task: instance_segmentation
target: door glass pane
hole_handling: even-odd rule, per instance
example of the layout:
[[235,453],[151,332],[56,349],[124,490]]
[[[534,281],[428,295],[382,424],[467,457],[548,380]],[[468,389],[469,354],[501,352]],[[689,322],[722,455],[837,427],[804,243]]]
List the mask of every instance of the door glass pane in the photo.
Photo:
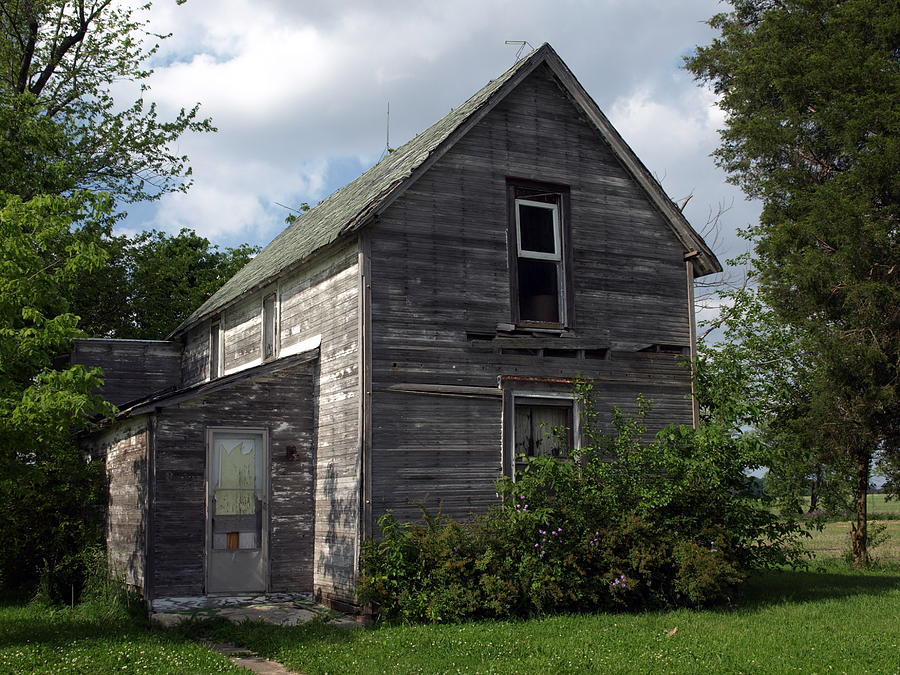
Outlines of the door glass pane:
[[259,548],[260,543],[262,478],[261,463],[262,447],[261,438],[257,435],[241,435],[215,434],[213,446],[213,548],[226,550]]

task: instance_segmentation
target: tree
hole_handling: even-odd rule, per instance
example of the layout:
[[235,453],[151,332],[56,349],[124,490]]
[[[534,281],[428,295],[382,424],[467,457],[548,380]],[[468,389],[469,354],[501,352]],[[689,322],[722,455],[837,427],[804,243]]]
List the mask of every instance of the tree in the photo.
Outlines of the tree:
[[[171,120],[161,120],[154,105],[139,99],[123,108],[111,96],[113,82],[133,81],[146,91],[146,59],[157,50],[153,38],[140,14],[130,3],[111,0],[3,0],[0,4],[0,511],[0,535],[5,543],[0,555],[0,582],[5,587],[33,582],[41,567],[49,579],[71,578],[74,587],[84,570],[78,555],[87,544],[100,542],[98,499],[103,468],[84,459],[74,434],[97,414],[111,414],[113,408],[93,394],[102,383],[101,372],[81,367],[55,367],[55,357],[69,351],[71,339],[83,334],[78,328],[79,312],[90,305],[79,291],[98,287],[98,275],[115,284],[117,271],[98,272],[115,255],[118,239],[112,236],[115,202],[155,198],[168,191],[187,189],[190,167],[171,146],[186,131],[211,131],[212,125],[199,117],[197,106],[180,112]],[[103,291],[114,298],[122,289],[112,285]],[[155,301],[163,305],[164,291],[161,287]]]
[[90,335],[134,339],[164,339],[206,299],[255,255],[260,248],[246,245],[221,250],[207,239],[188,229],[182,229],[176,236],[156,231],[140,232],[132,238],[122,236],[111,239],[104,246],[110,257],[102,268],[85,273],[71,283],[67,292],[73,303],[73,311],[81,317],[80,327]]
[[100,371],[77,366],[64,369],[53,369],[54,357],[67,350],[70,340],[79,334],[76,316],[67,311],[68,302],[63,291],[66,283],[83,270],[95,268],[103,262],[103,252],[92,236],[80,236],[111,216],[110,198],[81,192],[69,197],[41,196],[25,202],[18,197],[5,197],[0,208],[0,511],[0,535],[5,543],[0,555],[0,582],[7,587],[32,582],[42,566],[61,579],[73,566],[73,558],[85,544],[96,540],[100,521],[92,513],[102,467],[84,460],[73,439],[73,431],[88,425],[94,413],[110,413],[113,409],[93,393],[102,382]]
[[[129,201],[151,199],[171,190],[187,190],[190,171],[186,157],[173,150],[171,145],[186,131],[212,131],[210,120],[199,118],[199,106],[181,110],[172,121],[160,121],[155,104],[140,99],[121,109],[113,99],[110,89],[113,82],[130,81],[143,83],[152,72],[145,64],[159,46],[151,40],[165,37],[147,32],[147,21],[139,17],[141,8],[111,0],[6,0],[0,4],[0,100],[5,118],[1,146],[4,161],[15,160],[0,180],[0,190],[27,198],[43,192],[57,193],[67,189],[82,188],[109,192]],[[54,127],[54,133],[40,133],[40,142],[35,144],[34,127]],[[143,38],[150,38],[152,43],[145,48]]]
[[[717,293],[722,310],[698,342],[697,393],[704,422],[723,425],[754,450],[747,455],[755,458],[758,467],[767,466],[765,492],[777,500],[786,514],[802,513],[801,497],[810,496],[809,512],[814,513],[823,507],[833,512],[845,512],[850,506],[847,487],[852,472],[844,456],[834,450],[819,434],[824,425],[810,405],[811,393],[818,385],[817,365],[806,352],[804,336],[778,319],[775,313],[763,303],[751,274],[742,288]],[[705,338],[712,333],[717,335],[717,340],[708,343]],[[728,261],[733,265],[745,263],[746,259]]]
[[823,442],[853,463],[856,513],[851,533],[854,562],[861,565],[868,561],[866,498],[872,459],[880,455],[895,456],[900,445],[900,397],[897,390],[900,355],[900,257],[898,253],[900,188],[900,58],[900,8],[880,0],[730,0],[733,11],[715,15],[708,23],[722,35],[686,59],[686,67],[714,89],[727,118],[716,160],[748,196],[763,200],[760,222],[752,231],[755,240],[754,263],[763,300],[786,327],[797,332],[815,376],[807,405]]

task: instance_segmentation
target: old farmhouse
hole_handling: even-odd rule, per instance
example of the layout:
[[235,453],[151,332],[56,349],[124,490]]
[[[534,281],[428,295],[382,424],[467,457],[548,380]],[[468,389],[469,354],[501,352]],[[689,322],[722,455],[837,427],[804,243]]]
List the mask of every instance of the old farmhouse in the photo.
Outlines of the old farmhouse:
[[514,470],[517,455],[565,453],[545,427],[565,424],[578,444],[579,410],[573,399],[573,381],[590,377],[601,406],[628,408],[640,392],[654,401],[652,424],[694,421],[690,372],[683,362],[693,349],[693,279],[721,270],[717,259],[548,44],[522,59],[442,119],[290,225],[255,258],[191,315],[166,341],[80,340],[74,360],[106,368],[106,395],[122,409],[116,421],[93,438],[94,448],[105,454],[110,490],[107,537],[111,564],[148,598],[270,592],[309,592],[337,606],[353,605],[359,545],[387,509],[415,518],[414,500],[441,504],[444,512],[461,518],[496,501],[494,480]]

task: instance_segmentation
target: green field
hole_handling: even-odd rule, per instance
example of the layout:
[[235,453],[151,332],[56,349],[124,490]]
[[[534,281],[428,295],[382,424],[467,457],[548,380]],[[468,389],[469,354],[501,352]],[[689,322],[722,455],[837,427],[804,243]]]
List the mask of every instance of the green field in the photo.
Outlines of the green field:
[[[877,518],[880,516],[887,519],[900,518],[900,500],[894,499],[889,501],[886,494],[869,494],[867,497],[867,513],[870,518]],[[805,497],[804,502],[808,508],[809,503],[809,497]],[[846,514],[848,518],[852,514]]]
[[[850,521],[839,521],[826,523],[822,531],[813,531],[811,537],[806,544],[806,548],[815,555],[815,560],[835,559],[841,559],[848,553],[850,545]],[[877,545],[870,548],[870,556],[877,562],[892,563],[900,563],[900,520],[869,520],[870,531],[884,528],[883,534],[877,534],[878,538],[886,536],[887,538]]]
[[867,509],[870,516],[876,516],[879,514],[892,514],[900,516],[900,500],[895,499],[891,500],[887,500],[887,495],[881,494],[869,494],[867,497]]
[[[900,563],[900,500],[886,500],[886,494],[870,494],[867,499],[870,533],[874,532],[876,545],[870,547],[870,554],[875,562]],[[842,559],[848,554],[850,547],[850,520],[836,520],[825,523],[821,531],[814,530],[811,537],[806,543],[806,548],[813,553],[817,561],[836,559]]]

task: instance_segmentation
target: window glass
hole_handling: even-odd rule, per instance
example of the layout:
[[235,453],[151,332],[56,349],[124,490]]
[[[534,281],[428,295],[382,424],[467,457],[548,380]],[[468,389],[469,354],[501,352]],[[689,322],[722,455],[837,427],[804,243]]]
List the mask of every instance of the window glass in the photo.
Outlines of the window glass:
[[[568,457],[568,439],[572,425],[572,405],[570,401],[558,404],[533,403],[517,401],[515,408],[515,455],[524,455],[528,457],[548,456],[555,457]],[[561,435],[553,430],[564,430]]]
[[209,379],[217,378],[220,374],[220,324],[218,321],[211,324],[209,339]]
[[559,302],[559,263],[542,260],[535,260],[528,258],[518,258],[519,300],[519,312],[520,320],[527,321],[554,323],[560,322]]
[[268,359],[274,356],[275,350],[275,329],[276,325],[275,316],[275,293],[264,298],[263,303],[264,353],[264,359]]
[[518,202],[519,214],[519,234],[520,238],[519,247],[522,252],[533,252],[558,255],[555,216],[556,207],[539,206]]

